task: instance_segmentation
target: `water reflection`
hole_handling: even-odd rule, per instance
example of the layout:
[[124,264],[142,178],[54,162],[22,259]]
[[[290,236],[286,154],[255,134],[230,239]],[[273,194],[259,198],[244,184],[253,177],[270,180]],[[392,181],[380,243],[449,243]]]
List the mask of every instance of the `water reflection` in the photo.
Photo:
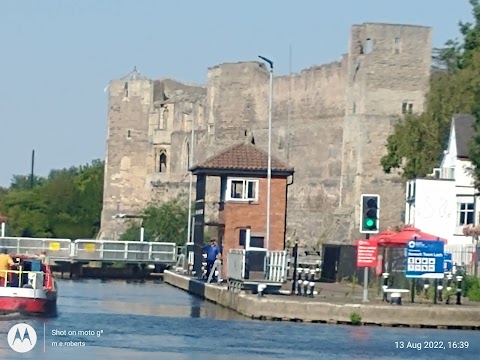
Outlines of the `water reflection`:
[[[127,360],[131,359],[208,360],[226,359],[230,360],[305,359],[332,358],[336,360],[353,359],[377,360],[396,359],[428,360],[439,355],[438,351],[400,351],[394,347],[395,341],[421,340],[470,341],[471,349],[453,352],[443,351],[440,359],[470,359],[480,351],[476,341],[477,333],[461,331],[422,330],[363,327],[252,321],[230,310],[192,296],[185,292],[161,283],[128,284],[124,281],[109,282],[91,281],[60,281],[60,295],[58,301],[59,317],[50,319],[23,318],[19,316],[1,319],[0,328],[0,359],[58,359],[67,360],[102,359]],[[26,322],[33,326],[40,341],[32,352],[25,354],[15,354],[5,340],[10,327],[19,322]],[[55,336],[51,333],[55,330],[85,330],[102,331],[102,336]],[[70,341],[85,342],[87,346],[74,348],[54,347],[51,342]]]

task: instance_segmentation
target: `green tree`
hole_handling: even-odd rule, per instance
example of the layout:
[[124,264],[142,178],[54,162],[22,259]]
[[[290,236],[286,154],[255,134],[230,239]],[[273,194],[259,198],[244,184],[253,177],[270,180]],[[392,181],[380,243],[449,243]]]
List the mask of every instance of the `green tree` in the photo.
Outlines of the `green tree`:
[[39,178],[34,183],[34,187],[30,189],[30,182],[27,176],[14,176],[11,187],[0,191],[0,213],[8,217],[8,235],[15,236],[71,238],[90,238],[95,236],[99,229],[103,197],[103,161],[95,160],[90,164],[83,166],[60,170],[52,170],[47,178]]
[[[156,203],[150,204],[139,216],[143,216],[144,237],[145,241],[174,242],[179,245],[184,245],[187,237],[188,217],[188,202],[183,197],[179,197],[170,201],[158,204]],[[130,226],[120,237],[121,240],[128,240],[130,241],[139,240],[140,236],[140,223],[139,219],[132,219]]]
[[[395,169],[402,169],[404,178],[409,179],[428,175],[438,165],[447,144],[452,115],[456,113],[474,113],[478,107],[480,96],[478,91],[480,83],[479,49],[480,41],[480,6],[478,0],[470,0],[475,23],[459,23],[461,33],[463,37],[462,41],[454,40],[447,41],[445,48],[434,51],[434,61],[436,68],[444,71],[433,72],[430,83],[430,89],[426,97],[425,110],[422,114],[408,115],[398,121],[393,132],[387,139],[386,145],[387,153],[381,160],[381,164],[385,172],[389,173]],[[474,147],[480,156],[480,146]]]

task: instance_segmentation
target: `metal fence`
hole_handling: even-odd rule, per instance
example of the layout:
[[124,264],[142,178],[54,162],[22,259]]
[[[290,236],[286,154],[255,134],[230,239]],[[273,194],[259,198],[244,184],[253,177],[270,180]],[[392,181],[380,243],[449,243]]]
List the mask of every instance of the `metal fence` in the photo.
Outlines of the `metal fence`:
[[267,281],[278,282],[283,282],[287,280],[288,268],[289,256],[287,251],[268,251],[266,258],[266,264],[265,268],[266,278]]
[[227,276],[229,279],[242,280],[245,278],[245,250],[235,249],[231,249],[227,256]]
[[460,267],[464,269],[467,274],[474,274],[475,261],[479,262],[478,261],[478,248],[473,244],[466,245],[445,245],[445,253],[452,253],[452,264],[456,267]]
[[15,237],[0,237],[0,248],[6,248],[9,253],[38,255],[44,250],[47,254],[48,258],[55,260],[73,260],[96,261],[133,262],[146,262],[175,263],[177,259],[177,247],[175,243],[104,240],[79,239],[74,241],[66,239],[31,238]]
[[[265,259],[262,267],[262,271],[264,275],[262,280],[269,282],[284,282],[287,280],[289,256],[287,251],[264,251]],[[246,276],[246,265],[248,252],[242,249],[231,249],[227,256],[227,276],[229,279],[240,280],[245,280]],[[254,253],[258,253],[258,251],[254,251]]]
[[60,259],[69,259],[71,255],[71,239],[60,239],[38,238],[10,237],[4,237],[0,239],[0,248],[6,248],[9,253],[38,255],[43,251],[47,252],[49,257]]
[[161,262],[176,263],[176,243],[170,243],[143,242],[131,241],[101,240],[94,241],[90,240],[80,239],[74,241],[73,245],[75,249],[74,254],[75,259],[80,260],[125,261],[131,261],[138,262],[142,261],[149,262]]

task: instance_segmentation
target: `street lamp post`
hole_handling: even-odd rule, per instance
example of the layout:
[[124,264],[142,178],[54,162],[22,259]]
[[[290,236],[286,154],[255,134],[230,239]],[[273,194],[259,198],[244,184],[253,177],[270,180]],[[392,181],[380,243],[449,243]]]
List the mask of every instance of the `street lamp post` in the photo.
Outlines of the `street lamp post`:
[[258,56],[263,60],[269,64],[270,68],[270,77],[269,100],[269,106],[268,129],[268,153],[267,176],[267,200],[266,239],[266,247],[267,251],[269,250],[270,234],[270,213],[271,191],[271,149],[272,127],[272,107],[273,85],[273,62],[270,60],[262,56]]
[[192,233],[194,230],[194,223],[192,223],[192,202],[193,180],[193,174],[190,170],[193,164],[193,157],[194,151],[193,153],[194,143],[195,137],[194,136],[195,126],[193,118],[192,120],[192,124],[190,145],[189,152],[188,166],[189,176],[189,188],[188,217],[186,247],[187,245],[187,258],[189,258],[190,250],[193,246]]

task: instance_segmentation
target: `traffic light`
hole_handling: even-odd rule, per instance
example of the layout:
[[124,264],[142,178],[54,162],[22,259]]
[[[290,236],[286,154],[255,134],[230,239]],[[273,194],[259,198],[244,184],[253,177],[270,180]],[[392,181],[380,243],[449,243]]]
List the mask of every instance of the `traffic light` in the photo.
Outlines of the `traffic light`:
[[362,233],[379,233],[379,216],[380,196],[376,194],[361,194],[361,208],[360,231]]

